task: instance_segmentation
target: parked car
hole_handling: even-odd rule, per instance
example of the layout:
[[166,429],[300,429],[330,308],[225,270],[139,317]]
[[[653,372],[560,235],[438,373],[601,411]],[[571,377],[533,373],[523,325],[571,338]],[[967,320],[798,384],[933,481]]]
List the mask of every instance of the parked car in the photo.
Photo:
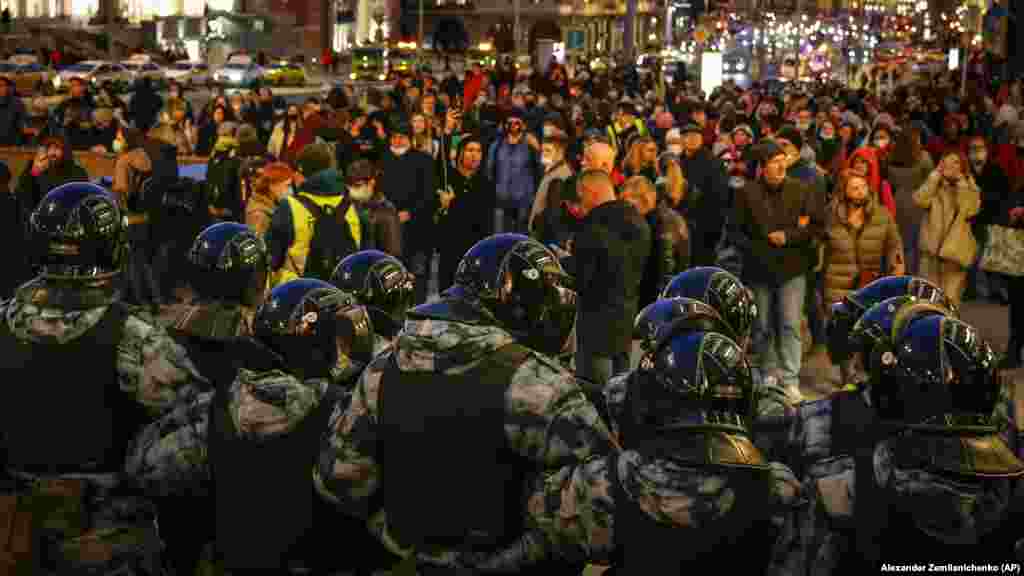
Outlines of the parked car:
[[164,70],[158,65],[150,61],[145,61],[138,59],[132,59],[120,63],[132,74],[133,84],[144,78],[149,78],[155,86],[162,86],[166,81],[166,76]]
[[165,74],[168,79],[177,81],[180,84],[187,87],[192,87],[198,85],[208,85],[211,81],[210,71],[209,67],[206,63],[185,60],[175,62],[165,70]]
[[127,89],[133,81],[132,73],[121,64],[107,61],[89,60],[65,67],[59,70],[53,81],[55,89],[63,91],[68,89],[71,78],[80,78],[95,86],[111,85],[116,89]]
[[229,62],[219,69],[214,74],[214,80],[217,84],[236,86],[252,86],[260,82],[263,78],[263,68],[252,62]]
[[43,95],[52,88],[52,72],[36,63],[22,64],[11,62],[0,62],[0,76],[8,78],[14,83],[17,95],[30,96]]
[[305,86],[307,79],[304,68],[300,65],[286,61],[279,61],[269,66],[264,73],[264,80],[269,84],[280,85]]

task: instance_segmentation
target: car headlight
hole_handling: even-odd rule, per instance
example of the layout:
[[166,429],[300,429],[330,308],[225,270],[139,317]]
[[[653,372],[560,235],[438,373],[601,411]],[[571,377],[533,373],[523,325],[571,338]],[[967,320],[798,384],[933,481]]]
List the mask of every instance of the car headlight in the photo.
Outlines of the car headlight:
[[357,78],[357,74],[355,73],[350,73],[349,78],[350,76],[350,80],[356,80]]
[[378,77],[380,81],[385,81],[386,79],[386,75],[384,74],[382,74]]

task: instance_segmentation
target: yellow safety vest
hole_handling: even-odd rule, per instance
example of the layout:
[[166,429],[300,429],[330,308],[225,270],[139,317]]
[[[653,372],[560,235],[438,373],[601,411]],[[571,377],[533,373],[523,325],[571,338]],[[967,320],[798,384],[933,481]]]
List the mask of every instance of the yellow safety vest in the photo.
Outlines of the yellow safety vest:
[[[293,241],[287,252],[285,260],[281,268],[273,272],[271,283],[273,287],[301,277],[307,260],[314,230],[315,217],[300,201],[290,196],[285,199],[291,211],[293,227]],[[346,211],[345,218],[357,246],[362,245],[361,239],[362,233],[360,220],[354,203]],[[313,202],[318,206],[335,208],[344,200],[344,196],[322,196],[300,193],[305,197]]]

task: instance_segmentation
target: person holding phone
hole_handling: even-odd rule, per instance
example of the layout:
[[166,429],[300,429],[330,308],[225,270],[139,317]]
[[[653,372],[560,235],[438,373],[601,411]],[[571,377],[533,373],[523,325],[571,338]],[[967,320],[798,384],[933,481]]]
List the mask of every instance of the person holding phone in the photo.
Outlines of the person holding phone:
[[958,151],[948,149],[941,157],[938,166],[923,185],[913,193],[914,204],[928,211],[921,225],[919,241],[921,275],[941,288],[956,305],[960,305],[963,291],[965,287],[968,267],[974,262],[978,246],[968,221],[979,213],[981,205],[980,191],[973,178],[966,170],[967,164]]
[[28,212],[36,207],[47,192],[67,182],[78,181],[87,182],[89,178],[87,172],[75,162],[73,153],[67,140],[61,136],[51,136],[44,139],[38,148],[30,166],[21,173],[15,187],[15,193],[19,200],[19,204],[24,207],[23,222],[27,222]]

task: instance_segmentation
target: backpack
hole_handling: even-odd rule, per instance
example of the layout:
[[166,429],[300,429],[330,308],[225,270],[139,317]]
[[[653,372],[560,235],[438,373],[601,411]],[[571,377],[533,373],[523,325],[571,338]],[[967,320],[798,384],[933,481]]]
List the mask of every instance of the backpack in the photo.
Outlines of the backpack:
[[344,216],[352,203],[346,198],[335,207],[319,205],[306,196],[297,195],[293,197],[302,204],[314,217],[313,233],[302,277],[329,281],[335,268],[343,258],[358,251],[358,248]]
[[209,194],[208,200],[211,207],[230,210],[231,214],[231,220],[244,222],[242,202],[240,194],[240,176],[241,160],[233,153],[219,153],[209,161],[206,180]]

